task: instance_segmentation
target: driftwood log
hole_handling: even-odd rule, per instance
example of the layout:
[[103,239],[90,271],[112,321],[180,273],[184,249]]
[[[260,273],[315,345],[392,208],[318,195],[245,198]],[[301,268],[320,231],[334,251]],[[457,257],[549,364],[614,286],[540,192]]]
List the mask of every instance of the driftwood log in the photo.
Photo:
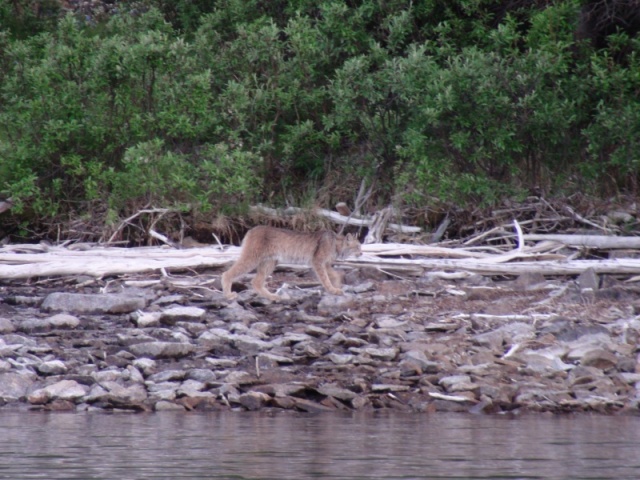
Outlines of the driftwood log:
[[[632,275],[640,275],[640,259],[630,258],[620,258],[600,260],[576,260],[570,255],[557,253],[558,239],[548,239],[546,235],[544,240],[532,246],[522,246],[506,251],[478,251],[477,248],[449,248],[431,245],[377,244],[362,245],[363,257],[341,262],[345,265],[374,268],[399,274],[419,275],[428,271],[440,272],[444,275],[455,275],[461,272],[469,272],[485,275],[518,275],[526,273],[539,273],[545,275],[577,275],[589,269],[597,273]],[[0,279],[16,279],[78,275],[87,275],[95,277],[170,270],[182,271],[201,268],[221,268],[229,265],[238,258],[240,248],[215,246],[186,249],[175,249],[168,246],[156,247],[121,248],[86,245],[52,246],[38,245],[7,245],[0,248]],[[612,237],[609,245],[631,245],[636,237]],[[568,238],[564,242],[569,245],[583,245],[585,236]],[[527,241],[531,236],[524,235]]]

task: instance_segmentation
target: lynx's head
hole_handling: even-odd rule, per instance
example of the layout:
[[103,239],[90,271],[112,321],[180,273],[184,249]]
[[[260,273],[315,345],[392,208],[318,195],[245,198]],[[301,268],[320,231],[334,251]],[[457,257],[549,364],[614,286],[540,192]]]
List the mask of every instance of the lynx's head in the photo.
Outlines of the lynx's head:
[[337,247],[337,253],[339,259],[345,259],[350,256],[359,257],[362,255],[361,246],[360,242],[355,236],[351,234],[347,234],[346,236],[338,238]]

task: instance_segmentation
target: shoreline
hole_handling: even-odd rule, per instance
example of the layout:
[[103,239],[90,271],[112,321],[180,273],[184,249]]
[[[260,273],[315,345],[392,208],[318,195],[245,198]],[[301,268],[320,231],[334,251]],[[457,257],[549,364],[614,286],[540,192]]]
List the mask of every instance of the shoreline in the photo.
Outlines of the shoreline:
[[276,272],[271,288],[286,282],[289,300],[272,304],[249,291],[241,292],[237,302],[228,302],[215,287],[220,272],[173,274],[172,279],[183,278],[186,288],[160,282],[147,288],[127,286],[156,276],[147,274],[130,283],[125,276],[102,281],[81,276],[35,282],[0,282],[0,410],[153,412],[160,411],[290,410],[300,412],[461,412],[514,415],[531,412],[625,414],[640,414],[640,368],[637,344],[640,337],[640,297],[636,288],[605,275],[601,287],[584,287],[577,281],[524,274],[514,281],[475,276],[458,280],[445,280],[427,275],[416,279],[394,279],[371,268],[347,269],[345,297],[325,293],[310,273]]

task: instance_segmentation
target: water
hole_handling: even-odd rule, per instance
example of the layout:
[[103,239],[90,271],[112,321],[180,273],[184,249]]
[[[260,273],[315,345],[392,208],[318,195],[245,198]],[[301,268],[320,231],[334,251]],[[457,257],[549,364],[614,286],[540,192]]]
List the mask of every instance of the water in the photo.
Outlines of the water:
[[164,412],[156,414],[88,414],[9,412],[0,412],[0,479],[115,479],[119,480],[203,478],[224,479],[531,479],[640,479],[640,418],[597,416],[560,416],[533,415],[516,418],[437,414],[433,415],[315,415],[231,413],[192,414]]

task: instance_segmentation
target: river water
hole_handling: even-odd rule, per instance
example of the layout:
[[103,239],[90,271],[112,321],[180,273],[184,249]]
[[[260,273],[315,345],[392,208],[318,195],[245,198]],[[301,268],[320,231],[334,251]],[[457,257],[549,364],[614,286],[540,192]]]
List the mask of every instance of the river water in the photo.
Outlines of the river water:
[[4,412],[0,413],[0,479],[112,479],[116,480],[204,478],[227,479],[578,479],[640,479],[640,418],[578,415],[574,416],[529,415],[513,419],[495,416],[475,416],[456,414],[315,415],[232,413],[183,413],[129,414]]

